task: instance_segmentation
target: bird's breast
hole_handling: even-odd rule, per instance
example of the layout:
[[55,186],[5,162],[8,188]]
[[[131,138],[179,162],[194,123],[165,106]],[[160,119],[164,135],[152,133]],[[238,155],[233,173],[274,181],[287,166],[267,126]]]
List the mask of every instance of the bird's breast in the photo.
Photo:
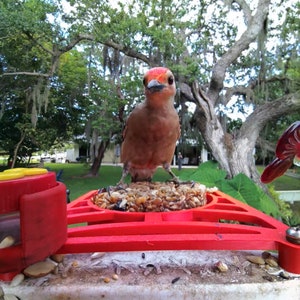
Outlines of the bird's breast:
[[177,140],[179,123],[178,119],[176,117],[172,118],[162,115],[163,116],[158,115],[149,117],[149,121],[145,123],[145,127],[141,126],[143,133],[141,136],[145,143],[151,144],[156,143],[164,144],[166,142],[173,142]]
[[174,154],[177,139],[178,139],[180,130],[179,123],[179,118],[174,106],[164,110],[155,111],[141,106],[139,109],[133,112],[128,121],[125,137],[122,146],[121,158],[123,163],[130,163],[132,168],[141,169],[153,169],[166,162],[170,162]]

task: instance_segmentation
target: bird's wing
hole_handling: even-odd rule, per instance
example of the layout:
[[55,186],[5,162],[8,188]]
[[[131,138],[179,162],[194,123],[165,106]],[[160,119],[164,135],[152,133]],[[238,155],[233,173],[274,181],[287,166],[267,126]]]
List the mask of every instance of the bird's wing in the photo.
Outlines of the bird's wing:
[[128,131],[128,124],[130,124],[131,123],[133,118],[134,118],[133,116],[133,112],[137,109],[137,105],[129,115],[127,118],[123,127],[122,135],[123,141],[125,140],[127,131]]

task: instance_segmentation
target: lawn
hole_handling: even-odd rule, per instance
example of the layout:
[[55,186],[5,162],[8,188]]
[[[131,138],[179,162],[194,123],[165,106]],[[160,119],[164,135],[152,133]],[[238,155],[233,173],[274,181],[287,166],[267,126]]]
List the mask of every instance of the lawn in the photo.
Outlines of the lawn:
[[[56,172],[63,170],[62,179],[63,182],[70,191],[70,199],[73,200],[91,190],[98,189],[102,187],[106,187],[117,183],[121,177],[122,170],[121,165],[116,166],[106,165],[101,166],[99,176],[92,178],[83,176],[88,173],[89,167],[87,164],[77,163],[64,164],[58,163],[45,163],[45,167]],[[281,176],[269,184],[274,186],[276,190],[300,190],[300,179],[287,176]],[[158,169],[154,176],[154,181],[165,181],[171,177],[161,168]],[[194,172],[195,168],[184,168],[182,172]],[[300,168],[296,168],[291,172],[300,175]],[[173,170],[175,174],[180,176],[180,171],[175,167]],[[259,172],[262,172],[264,168],[262,166],[258,166]],[[4,164],[0,166],[1,171],[7,167]],[[130,180],[127,177],[127,182]]]
[[[120,180],[122,171],[121,165],[116,166],[106,165],[101,166],[98,177],[83,177],[89,172],[89,167],[87,164],[75,163],[66,164],[52,163],[46,163],[45,166],[51,170],[57,172],[63,169],[61,180],[66,185],[70,192],[70,199],[71,201],[88,192],[94,190],[112,185],[114,186]],[[298,190],[300,187],[300,179],[287,176],[282,176],[271,183],[277,190]],[[295,202],[291,207],[293,214],[293,223],[298,224],[300,219],[300,202]],[[165,181],[171,177],[161,168],[158,168],[153,179],[155,181]],[[190,172],[195,172],[195,168],[185,168],[181,171],[176,168],[173,168],[173,172],[180,177],[180,172]],[[259,172],[263,172],[263,167],[258,167]],[[128,177],[126,182],[130,182]]]
[[[289,176],[282,176],[278,178],[268,185],[273,185],[277,191],[292,190],[299,190],[300,188],[300,179],[298,178],[293,177]],[[300,176],[300,168],[298,167],[296,167],[292,170],[288,171],[288,173],[294,174]],[[265,167],[259,166],[257,168],[260,173],[262,173],[264,168]]]
[[[45,165],[49,170],[57,173],[62,170],[61,180],[70,192],[70,201],[74,200],[92,190],[96,190],[103,187],[114,186],[120,180],[122,171],[121,165],[114,166],[112,165],[105,165],[101,166],[98,177],[85,177],[89,170],[89,166],[87,164],[77,163],[64,164],[58,163],[45,163]],[[270,184],[270,185],[274,186],[275,190],[300,190],[300,179],[288,176],[281,176]],[[165,181],[171,177],[161,168],[159,167],[154,176],[153,181]],[[300,218],[300,202],[295,202],[291,207],[295,219],[299,224]],[[177,167],[173,167],[173,172],[180,177],[180,173],[191,173],[195,172],[195,168],[183,168],[182,171],[178,171]],[[300,168],[297,168],[297,170],[293,170],[293,173],[300,175]],[[258,166],[259,173],[263,171],[263,167]],[[0,169],[4,169],[6,168],[3,164]],[[128,175],[126,182],[130,180]]]
[[[51,170],[57,172],[63,169],[62,180],[70,191],[70,199],[73,200],[89,191],[116,184],[121,177],[122,170],[121,165],[117,166],[111,166],[103,165],[100,169],[99,176],[91,178],[83,176],[88,174],[89,166],[85,164],[75,163],[66,164],[48,163],[44,165]],[[294,190],[300,188],[300,180],[289,176],[282,176],[270,184],[274,185],[276,190]],[[165,181],[171,177],[162,169],[159,167],[153,178],[154,181]],[[183,172],[194,172],[195,168],[184,168]],[[175,174],[180,176],[180,172],[176,167],[173,170]],[[263,168],[259,166],[259,171],[262,172]],[[128,183],[129,178],[127,178]]]

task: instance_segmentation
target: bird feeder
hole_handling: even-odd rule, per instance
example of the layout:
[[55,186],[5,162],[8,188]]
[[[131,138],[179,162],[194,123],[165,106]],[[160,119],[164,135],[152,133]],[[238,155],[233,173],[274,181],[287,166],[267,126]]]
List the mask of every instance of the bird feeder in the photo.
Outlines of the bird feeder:
[[[55,174],[51,172],[43,174],[28,176],[12,180],[0,181],[0,242],[4,235],[12,236],[15,244],[0,250],[0,279],[8,281],[29,265],[44,259],[52,254],[101,252],[173,250],[273,250],[278,251],[279,263],[281,267],[290,272],[300,274],[300,245],[293,242],[288,226],[273,218],[219,191],[207,193],[207,204],[201,207],[185,210],[169,212],[127,212],[101,209],[90,200],[99,192],[95,190],[91,191],[66,205],[66,187],[61,183],[56,181]],[[79,224],[79,226],[67,226]]]
[[7,173],[1,172],[0,177],[0,280],[11,280],[14,275],[20,272],[29,265],[44,259],[55,252],[65,243],[67,236],[66,207],[66,188],[62,183],[56,182],[56,176],[54,172],[49,172],[44,169],[13,169]]
[[300,274],[300,245],[292,242],[287,234],[289,227],[277,220],[219,191],[207,194],[207,205],[183,211],[165,212],[125,212],[101,209],[90,201],[98,191],[91,191],[69,204],[67,210],[67,221],[69,225],[79,223],[83,226],[69,228],[67,241],[58,251],[58,253],[76,253],[99,252],[172,250],[273,250],[278,251],[280,266],[290,272]]

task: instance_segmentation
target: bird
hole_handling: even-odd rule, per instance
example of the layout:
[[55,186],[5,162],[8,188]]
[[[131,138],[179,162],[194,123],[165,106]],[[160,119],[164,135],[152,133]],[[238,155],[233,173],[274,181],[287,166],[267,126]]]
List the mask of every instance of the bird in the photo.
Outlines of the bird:
[[154,174],[158,166],[162,166],[171,176],[171,181],[178,182],[178,179],[171,169],[171,164],[176,147],[176,143],[180,136],[180,126],[179,117],[174,105],[174,99],[176,92],[175,78],[172,72],[166,67],[154,67],[147,71],[144,76],[143,81],[145,98],[143,102],[137,105],[130,114],[126,122],[123,132],[123,141],[121,147],[121,153],[120,157],[123,165],[122,177],[117,185],[122,185],[127,175],[131,174],[131,182],[147,181],[151,181]]

